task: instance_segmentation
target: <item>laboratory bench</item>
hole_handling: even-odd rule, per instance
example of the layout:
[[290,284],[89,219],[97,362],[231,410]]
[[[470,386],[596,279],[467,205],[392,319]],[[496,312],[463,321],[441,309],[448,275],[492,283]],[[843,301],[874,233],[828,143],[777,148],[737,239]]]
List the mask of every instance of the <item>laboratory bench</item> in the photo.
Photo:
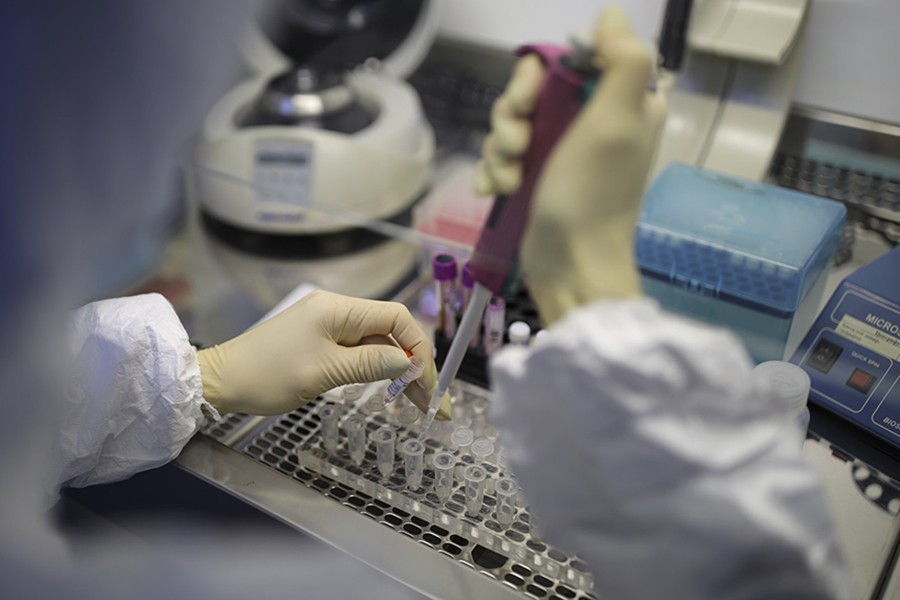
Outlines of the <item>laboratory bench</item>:
[[[61,518],[73,529],[96,522],[125,523],[136,515],[170,516],[202,520],[221,528],[234,524],[250,524],[263,530],[286,528],[334,546],[432,598],[559,596],[592,597],[576,587],[577,579],[563,584],[540,573],[524,555],[497,568],[498,545],[473,557],[473,550],[484,546],[459,535],[453,544],[449,527],[435,529],[448,535],[428,535],[432,524],[363,494],[358,506],[346,502],[352,491],[335,479],[322,487],[297,475],[305,466],[297,463],[285,470],[285,459],[260,450],[256,445],[274,430],[280,436],[279,418],[232,416],[210,426],[192,440],[173,464],[113,485],[68,491],[69,508]],[[408,271],[387,284],[370,265],[356,268],[344,258],[351,281],[335,281],[335,267],[295,261],[247,257],[237,260],[208,235],[196,212],[169,246],[161,267],[141,288],[167,290],[193,340],[206,345],[227,340],[253,324],[297,284],[311,283],[358,296],[398,298],[417,311],[422,292],[431,286],[426,276],[419,276],[420,249],[409,248]],[[813,406],[810,433],[803,452],[821,474],[860,598],[900,598],[900,576],[894,572],[900,531],[900,466],[890,453],[867,442],[859,431]],[[834,285],[853,266],[847,265],[829,275]],[[287,422],[287,426],[302,427],[303,423]],[[860,261],[867,257],[865,250],[858,252]]]
[[[312,410],[283,417],[228,416],[206,428],[191,441],[173,464],[118,484],[68,492],[69,509],[61,511],[60,519],[71,531],[96,521],[118,527],[137,511],[215,521],[219,528],[238,521],[266,529],[287,529],[336,547],[431,598],[590,598],[590,578],[576,558],[554,554],[526,524],[522,531],[531,531],[511,544],[481,521],[473,529],[462,516],[445,519],[422,498],[397,502],[398,489],[381,489],[351,467],[330,464],[308,450],[317,420]],[[295,259],[240,251],[209,232],[197,207],[187,206],[185,226],[170,240],[158,267],[132,292],[163,291],[174,305],[192,339],[203,346],[225,341],[251,326],[297,286],[306,283],[343,294],[404,301],[417,315],[429,287],[427,250],[397,239],[329,258]],[[900,574],[896,568],[900,530],[900,464],[896,453],[870,440],[864,432],[813,406],[810,430],[802,451],[820,474],[843,543],[858,599],[900,599]],[[503,81],[487,84],[451,77],[462,104],[451,107],[427,87],[446,87],[447,65],[412,77],[437,128],[440,163],[470,170],[487,122],[487,111]],[[818,160],[834,159],[833,132],[845,125],[798,106],[789,123],[770,179],[781,185],[815,192]],[[878,219],[857,229],[853,257],[829,272],[823,303],[845,275],[887,249],[883,238],[897,231],[879,231]],[[483,63],[503,74],[509,65],[495,56]],[[439,168],[432,193],[455,174]],[[793,156],[805,156],[802,168]]]

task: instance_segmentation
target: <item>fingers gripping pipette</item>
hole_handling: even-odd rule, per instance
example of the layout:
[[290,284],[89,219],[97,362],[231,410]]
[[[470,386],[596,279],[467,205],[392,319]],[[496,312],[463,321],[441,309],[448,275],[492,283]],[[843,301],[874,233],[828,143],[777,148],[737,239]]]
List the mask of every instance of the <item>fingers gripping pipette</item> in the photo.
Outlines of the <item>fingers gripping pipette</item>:
[[546,45],[529,45],[518,50],[517,55],[536,54],[544,62],[545,72],[532,117],[532,132],[531,143],[522,160],[522,184],[516,192],[508,196],[497,196],[469,264],[470,271],[476,283],[473,294],[438,378],[438,382],[421,430],[423,435],[428,431],[445,395],[457,373],[468,345],[477,328],[482,313],[492,295],[501,295],[511,276],[530,211],[531,201],[543,166],[550,153],[582,106],[586,87],[596,79],[597,71],[592,64],[592,53],[583,48],[579,51]]

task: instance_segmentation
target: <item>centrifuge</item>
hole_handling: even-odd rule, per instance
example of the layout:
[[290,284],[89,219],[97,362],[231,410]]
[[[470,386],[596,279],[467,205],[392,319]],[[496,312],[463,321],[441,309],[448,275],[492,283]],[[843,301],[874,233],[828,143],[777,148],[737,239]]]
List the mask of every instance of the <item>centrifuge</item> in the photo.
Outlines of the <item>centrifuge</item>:
[[371,220],[408,221],[411,207],[428,189],[435,140],[415,91],[403,80],[426,54],[436,30],[436,0],[281,0],[261,18],[241,50],[255,73],[220,99],[205,118],[190,164],[189,191],[201,208],[206,225],[214,232],[245,246],[262,244],[254,236],[318,236],[358,230]]

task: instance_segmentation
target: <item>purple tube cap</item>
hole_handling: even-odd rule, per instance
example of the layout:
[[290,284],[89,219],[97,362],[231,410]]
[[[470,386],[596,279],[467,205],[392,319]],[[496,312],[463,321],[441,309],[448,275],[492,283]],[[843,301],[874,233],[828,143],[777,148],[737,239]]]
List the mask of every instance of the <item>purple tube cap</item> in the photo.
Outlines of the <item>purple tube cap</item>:
[[446,254],[436,254],[432,260],[433,274],[434,280],[441,281],[455,280],[458,273],[457,261],[452,255]]
[[467,263],[462,267],[461,279],[461,283],[463,287],[470,289],[474,287],[474,279],[471,272],[469,268],[469,264]]

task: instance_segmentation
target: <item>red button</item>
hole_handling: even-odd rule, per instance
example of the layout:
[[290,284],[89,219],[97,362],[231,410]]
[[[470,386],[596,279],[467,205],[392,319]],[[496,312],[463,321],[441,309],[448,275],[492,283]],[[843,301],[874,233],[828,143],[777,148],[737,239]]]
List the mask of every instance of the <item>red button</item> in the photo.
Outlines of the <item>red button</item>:
[[848,380],[847,385],[865,394],[867,394],[876,378],[872,375],[856,368]]

